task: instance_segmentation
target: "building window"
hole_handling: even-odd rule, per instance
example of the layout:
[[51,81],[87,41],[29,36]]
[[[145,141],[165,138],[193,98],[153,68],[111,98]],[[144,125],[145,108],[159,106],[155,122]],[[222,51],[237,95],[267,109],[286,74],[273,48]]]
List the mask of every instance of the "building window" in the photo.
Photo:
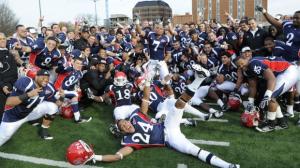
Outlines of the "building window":
[[220,0],[216,0],[216,18],[217,22],[220,22]]
[[231,16],[233,16],[233,0],[229,0],[229,11],[228,11]]
[[[255,10],[254,13],[254,17],[255,17],[257,21],[262,21],[262,17],[261,13]],[[262,0],[254,0],[254,10],[257,5],[259,6],[262,6]]]
[[237,18],[240,19],[245,16],[245,0],[238,0],[238,2],[237,9],[238,7],[237,12]]
[[205,18],[204,17],[205,9],[205,0],[198,0],[198,6],[197,11],[201,19]]
[[212,0],[208,0],[208,20],[212,19]]

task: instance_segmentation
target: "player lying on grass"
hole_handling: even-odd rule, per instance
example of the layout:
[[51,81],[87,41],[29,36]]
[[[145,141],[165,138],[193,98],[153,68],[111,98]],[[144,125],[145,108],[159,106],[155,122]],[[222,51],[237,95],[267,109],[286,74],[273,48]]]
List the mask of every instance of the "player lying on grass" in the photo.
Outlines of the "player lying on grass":
[[[167,99],[170,108],[168,114],[164,123],[154,124],[149,121],[147,114],[149,105],[150,89],[150,83],[148,80],[144,90],[144,97],[141,104],[141,108],[134,111],[128,120],[121,119],[117,123],[118,127],[123,136],[121,144],[124,146],[115,154],[111,155],[94,155],[93,153],[82,162],[83,164],[92,159],[95,161],[109,162],[113,162],[121,160],[126,156],[132,154],[135,150],[150,147],[161,147],[166,146],[183,153],[192,155],[203,161],[214,166],[228,168],[240,167],[239,165],[226,162],[208,151],[202,149],[190,142],[180,130],[180,121],[182,118],[184,108],[204,79],[210,75],[209,71],[199,66],[198,66],[194,81],[188,86],[186,91],[180,96],[178,100],[171,98]],[[67,154],[67,158],[71,158],[68,155],[74,153],[69,151]],[[76,160],[77,158],[72,158]]]

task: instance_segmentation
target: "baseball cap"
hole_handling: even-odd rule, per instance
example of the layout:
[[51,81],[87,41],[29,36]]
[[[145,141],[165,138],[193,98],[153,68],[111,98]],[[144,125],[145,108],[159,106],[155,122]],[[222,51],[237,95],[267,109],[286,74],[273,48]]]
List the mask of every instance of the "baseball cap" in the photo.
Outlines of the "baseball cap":
[[49,71],[48,71],[44,69],[40,69],[37,73],[36,75],[39,76],[50,76],[50,75]]
[[99,59],[98,59],[97,63],[100,64],[107,64],[106,60],[102,58],[101,58]]
[[247,46],[242,48],[242,52],[251,51],[251,48]]

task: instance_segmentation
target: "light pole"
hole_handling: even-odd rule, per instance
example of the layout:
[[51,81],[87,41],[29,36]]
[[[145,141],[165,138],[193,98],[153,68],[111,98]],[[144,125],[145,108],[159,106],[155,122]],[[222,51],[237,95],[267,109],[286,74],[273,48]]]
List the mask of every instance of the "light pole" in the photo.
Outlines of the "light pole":
[[93,0],[94,4],[95,12],[95,24],[98,25],[98,19],[97,16],[98,18],[97,13],[97,7],[96,2],[99,0]]
[[[39,0],[39,10],[40,20],[42,17],[42,13],[41,4],[41,0]],[[42,20],[41,22],[41,27],[42,25]]]

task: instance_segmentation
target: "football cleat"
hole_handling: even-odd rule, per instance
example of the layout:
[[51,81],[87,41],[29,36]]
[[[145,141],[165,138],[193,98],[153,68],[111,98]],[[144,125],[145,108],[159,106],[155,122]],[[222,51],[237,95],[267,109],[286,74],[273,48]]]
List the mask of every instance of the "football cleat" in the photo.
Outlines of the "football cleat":
[[68,148],[66,153],[66,157],[69,163],[70,163],[73,165],[83,165],[87,163],[89,161],[93,159],[95,155],[93,149],[83,141],[81,140],[79,140],[71,144]]
[[197,121],[192,119],[187,119],[189,123],[185,123],[185,126],[189,126],[196,127],[197,125]]
[[240,168],[240,165],[238,164],[230,164],[228,168]]
[[86,91],[87,97],[90,99],[94,99],[95,97],[93,93],[89,87]]
[[214,117],[216,118],[220,118],[225,114],[221,111],[216,111],[218,112],[213,113]]
[[213,115],[213,113],[210,113],[206,115],[205,114],[204,121],[208,121],[210,118],[211,120],[211,118]]
[[288,127],[288,125],[285,119],[286,118],[277,118],[277,125],[275,127],[276,130],[287,129]]
[[297,122],[297,126],[300,127],[300,118]]
[[202,65],[197,64],[193,64],[192,67],[192,68],[196,73],[197,75],[194,76],[200,78],[205,78],[210,76],[210,72],[206,69],[201,66]]
[[285,113],[284,116],[288,118],[294,118],[294,114],[289,113]]
[[49,134],[48,129],[44,128],[41,127],[38,132],[39,135],[42,139],[47,140],[51,140],[54,138]]
[[275,130],[275,121],[269,120],[267,121],[262,123],[254,129],[258,130],[256,131],[263,132],[270,132]]
[[80,120],[75,120],[75,123],[79,123],[77,124],[89,122],[92,120],[92,117],[86,117],[82,116],[78,119]]

